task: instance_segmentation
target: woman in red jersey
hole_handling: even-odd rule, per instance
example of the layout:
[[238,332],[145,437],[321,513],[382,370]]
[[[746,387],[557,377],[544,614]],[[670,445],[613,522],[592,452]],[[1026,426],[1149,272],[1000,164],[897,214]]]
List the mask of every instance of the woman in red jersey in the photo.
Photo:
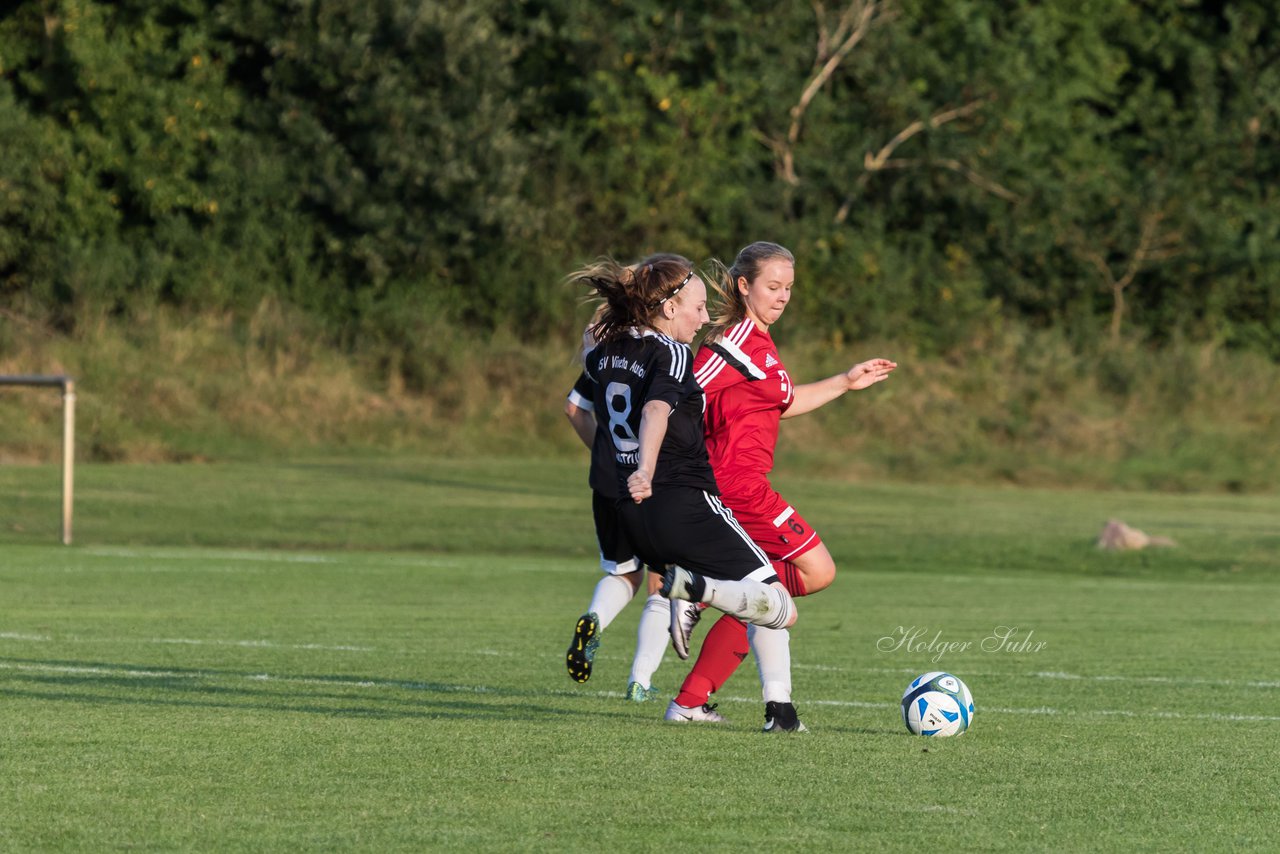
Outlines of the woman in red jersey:
[[[809,412],[851,391],[867,388],[887,378],[897,364],[881,357],[856,364],[847,372],[805,385],[794,385],[768,332],[788,305],[794,281],[794,257],[787,249],[774,243],[756,242],[742,249],[730,270],[725,289],[730,298],[724,316],[718,319],[694,361],[695,378],[706,394],[705,428],[707,449],[724,504],[732,510],[736,520],[771,559],[781,581],[794,596],[815,592],[831,584],[837,571],[833,558],[815,530],[769,483],[780,420]],[[703,706],[748,654],[745,624],[726,615],[708,633],[695,666],[668,709],[667,720],[683,720],[682,710]],[[774,709],[791,703],[790,667],[760,674],[766,709],[766,730],[776,723]],[[804,729],[797,719],[792,729]]]

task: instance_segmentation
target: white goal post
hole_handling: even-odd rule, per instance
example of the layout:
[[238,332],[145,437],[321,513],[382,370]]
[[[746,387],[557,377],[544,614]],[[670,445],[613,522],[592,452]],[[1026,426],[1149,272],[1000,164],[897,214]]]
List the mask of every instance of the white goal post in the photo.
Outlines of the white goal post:
[[64,424],[63,429],[62,542],[68,545],[72,543],[72,521],[74,485],[75,384],[73,378],[65,376],[21,375],[0,375],[0,385],[29,386],[57,386],[62,388]]

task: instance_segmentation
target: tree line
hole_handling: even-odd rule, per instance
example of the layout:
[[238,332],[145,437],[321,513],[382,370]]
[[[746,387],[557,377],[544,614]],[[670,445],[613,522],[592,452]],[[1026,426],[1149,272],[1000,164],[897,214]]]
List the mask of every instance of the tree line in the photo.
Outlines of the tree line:
[[1085,349],[1124,339],[1158,344],[1176,338],[1280,355],[1280,8],[1266,0],[849,0],[803,4],[724,0],[699,4],[630,0],[31,0],[8,5],[0,36],[0,306],[69,332],[89,320],[127,320],[158,305],[246,313],[268,298],[299,307],[343,347],[372,342],[412,356],[442,327],[482,334],[506,327],[534,336],[570,334],[582,319],[562,275],[598,254],[630,259],[658,249],[727,260],[745,242],[767,238],[794,249],[802,293],[787,327],[824,337],[890,336],[937,354],[1009,322],[1060,329]]

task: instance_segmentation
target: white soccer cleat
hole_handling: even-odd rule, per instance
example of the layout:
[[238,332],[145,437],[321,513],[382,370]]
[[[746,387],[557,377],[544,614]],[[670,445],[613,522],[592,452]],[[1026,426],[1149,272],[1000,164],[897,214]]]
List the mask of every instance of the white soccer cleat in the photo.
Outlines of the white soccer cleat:
[[664,718],[667,722],[688,723],[727,723],[726,719],[715,710],[717,706],[710,704],[705,704],[701,706],[689,707],[681,706],[673,699],[667,709]]
[[680,660],[687,660],[690,655],[691,637],[694,628],[702,616],[703,606],[697,603],[680,600],[672,600],[670,610],[670,631],[673,647]]

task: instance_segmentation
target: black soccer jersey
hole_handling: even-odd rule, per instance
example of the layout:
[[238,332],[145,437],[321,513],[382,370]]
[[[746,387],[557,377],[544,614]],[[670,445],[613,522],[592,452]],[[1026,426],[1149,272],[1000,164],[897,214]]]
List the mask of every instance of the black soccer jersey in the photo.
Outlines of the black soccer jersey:
[[[687,346],[659,333],[647,331],[597,345],[585,358],[586,374],[594,381],[593,402],[598,431],[608,439],[607,443],[597,441],[593,448],[592,479],[607,477],[610,461],[616,470],[618,496],[627,497],[626,479],[636,470],[641,417],[644,404],[657,399],[673,407],[659,454],[652,483],[655,491],[667,485],[687,486],[718,494],[704,441],[703,428],[704,395],[693,376],[691,352]],[[597,459],[607,453],[612,459]]]

